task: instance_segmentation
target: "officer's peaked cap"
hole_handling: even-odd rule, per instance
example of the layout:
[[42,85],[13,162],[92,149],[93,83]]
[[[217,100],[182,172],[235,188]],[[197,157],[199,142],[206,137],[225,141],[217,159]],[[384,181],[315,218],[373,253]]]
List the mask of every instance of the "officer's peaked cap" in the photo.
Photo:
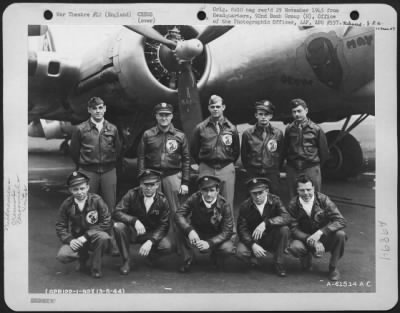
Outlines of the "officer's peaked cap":
[[162,102],[158,104],[154,107],[154,113],[173,113],[173,107],[172,105],[165,102]]
[[198,185],[199,189],[212,188],[210,187],[218,186],[221,182],[221,180],[217,177],[210,175],[203,175],[205,176],[200,176],[197,180]]
[[145,169],[138,177],[140,181],[140,182],[147,183],[152,182],[156,182],[160,181],[161,173],[158,171],[151,169]]
[[67,185],[70,187],[83,183],[84,183],[89,181],[89,177],[86,175],[78,171],[74,171],[68,176],[67,181]]
[[260,177],[255,177],[246,181],[246,184],[249,191],[252,192],[260,191],[264,190],[270,186],[271,182],[268,178]]
[[275,110],[275,106],[268,100],[260,100],[255,103],[255,106],[256,110],[262,110],[267,112],[271,114],[273,114]]

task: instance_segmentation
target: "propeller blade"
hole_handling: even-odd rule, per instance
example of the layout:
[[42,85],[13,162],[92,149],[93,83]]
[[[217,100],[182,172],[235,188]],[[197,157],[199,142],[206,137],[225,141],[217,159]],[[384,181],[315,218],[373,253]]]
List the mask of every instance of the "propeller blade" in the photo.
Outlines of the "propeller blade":
[[189,141],[190,142],[194,128],[196,125],[202,121],[202,113],[199,92],[197,88],[197,84],[196,80],[192,71],[192,65],[188,62],[183,62],[180,66],[181,71],[179,72],[178,83],[178,103],[180,115],[180,118],[183,130],[187,136]]
[[199,40],[205,45],[210,42],[219,37],[234,27],[232,26],[207,26],[197,37],[198,41]]
[[161,43],[165,45],[173,51],[176,47],[177,43],[164,37],[156,30],[153,28],[149,26],[131,25],[125,25],[123,26],[147,38],[149,38]]

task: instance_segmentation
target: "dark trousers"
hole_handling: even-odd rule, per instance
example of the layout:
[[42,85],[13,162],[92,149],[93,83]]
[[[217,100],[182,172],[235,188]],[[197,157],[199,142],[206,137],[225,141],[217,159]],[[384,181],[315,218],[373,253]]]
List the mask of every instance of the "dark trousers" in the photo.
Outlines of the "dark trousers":
[[[272,227],[272,228],[263,233],[263,235],[256,243],[258,244],[266,250],[274,253],[273,261],[278,264],[283,264],[284,254],[284,249],[287,247],[289,235],[289,226]],[[239,242],[237,249],[237,257],[249,264],[251,258],[255,257],[252,250],[243,243]]]
[[[115,237],[118,248],[124,262],[130,260],[130,255],[129,251],[130,243],[137,243],[142,244],[151,238],[152,233],[146,233],[142,235],[138,235],[134,227],[121,222],[115,222],[113,226],[114,232]],[[149,255],[150,256],[155,258],[165,254],[171,253],[172,249],[170,240],[166,236],[157,244],[152,246]]]
[[[345,241],[347,240],[347,236],[343,230],[338,230],[338,231],[331,233],[328,236],[322,235],[319,241],[324,245],[325,251],[331,252],[331,256],[329,265],[332,267],[336,267],[339,259],[343,256],[344,252]],[[315,248],[310,248],[303,242],[299,240],[293,240],[290,245],[289,250],[292,255],[299,258],[304,257],[309,253],[315,252]]]
[[[184,262],[192,262],[194,256],[195,250],[198,250],[196,246],[193,246],[190,242],[188,238],[181,229],[177,227],[178,231],[177,236],[177,244],[182,254],[182,258]],[[200,253],[214,253],[220,258],[224,258],[230,255],[234,255],[236,251],[235,247],[232,241],[229,239],[218,245],[211,247],[205,251],[200,251]],[[201,240],[206,240],[214,236],[209,235],[201,233],[196,230]]]
[[63,244],[59,250],[56,258],[63,263],[68,263],[79,259],[82,265],[89,259],[89,251],[92,251],[92,260],[91,269],[94,270],[101,271],[102,263],[102,257],[110,237],[106,232],[102,231],[96,231],[90,236],[88,241],[77,251],[73,251],[69,244]]
[[269,179],[271,182],[270,189],[269,187],[269,192],[275,195],[279,195],[280,173],[278,172],[272,172],[266,173],[256,169],[247,169],[247,178],[250,179],[256,177],[263,177]]

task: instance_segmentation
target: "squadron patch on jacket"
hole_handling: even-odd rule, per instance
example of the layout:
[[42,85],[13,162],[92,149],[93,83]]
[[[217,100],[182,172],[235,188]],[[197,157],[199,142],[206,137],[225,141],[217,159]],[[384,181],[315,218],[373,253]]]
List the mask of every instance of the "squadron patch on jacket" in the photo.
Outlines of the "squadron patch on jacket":
[[222,140],[224,144],[228,146],[232,145],[232,135],[230,134],[225,134],[222,136]]
[[178,147],[178,144],[176,140],[174,139],[168,139],[166,143],[166,149],[168,153],[172,153],[176,151]]
[[316,212],[314,216],[314,220],[318,223],[320,223],[324,221],[325,219],[325,213],[323,211],[320,211]]
[[210,219],[210,223],[216,228],[218,228],[218,226],[220,223],[222,219],[222,216],[220,212],[215,208],[213,208],[213,214]]
[[93,224],[97,223],[98,219],[98,212],[96,211],[92,211],[88,212],[86,216],[86,220],[89,224]]
[[268,150],[271,152],[275,152],[277,149],[277,141],[274,139],[272,139],[268,141],[267,146]]

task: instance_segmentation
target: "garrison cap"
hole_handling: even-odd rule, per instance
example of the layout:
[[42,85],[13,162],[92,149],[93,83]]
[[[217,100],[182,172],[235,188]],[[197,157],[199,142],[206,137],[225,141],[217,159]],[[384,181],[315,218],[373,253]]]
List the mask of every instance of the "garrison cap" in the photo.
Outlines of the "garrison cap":
[[210,187],[218,186],[221,182],[221,180],[217,177],[210,175],[206,175],[199,177],[197,180],[197,182],[199,189],[212,188]]
[[268,113],[273,114],[275,110],[275,107],[270,101],[266,100],[260,100],[255,103],[255,109],[258,110],[263,110],[267,112]]
[[160,181],[161,173],[158,171],[151,169],[146,169],[139,175],[138,179],[139,177],[140,182],[147,183],[152,182],[156,182]]
[[158,104],[154,107],[154,114],[159,113],[173,113],[173,106],[170,104],[163,102],[162,102]]
[[255,177],[253,178],[252,178],[247,181],[246,182],[247,187],[250,192],[260,191],[270,187],[271,182],[268,178],[260,177]]
[[89,177],[82,173],[78,171],[74,171],[68,176],[67,181],[67,185],[70,187],[86,182],[86,184],[89,180]]
[[307,104],[306,103],[303,99],[297,98],[298,99],[293,99],[290,101],[291,107],[292,109],[298,107],[300,104],[303,108],[307,108]]
[[223,103],[223,101],[222,97],[221,97],[217,95],[211,95],[210,99],[209,100],[209,105],[220,103]]
[[88,107],[92,108],[105,103],[104,102],[100,97],[91,97],[93,98],[89,99],[88,103]]

